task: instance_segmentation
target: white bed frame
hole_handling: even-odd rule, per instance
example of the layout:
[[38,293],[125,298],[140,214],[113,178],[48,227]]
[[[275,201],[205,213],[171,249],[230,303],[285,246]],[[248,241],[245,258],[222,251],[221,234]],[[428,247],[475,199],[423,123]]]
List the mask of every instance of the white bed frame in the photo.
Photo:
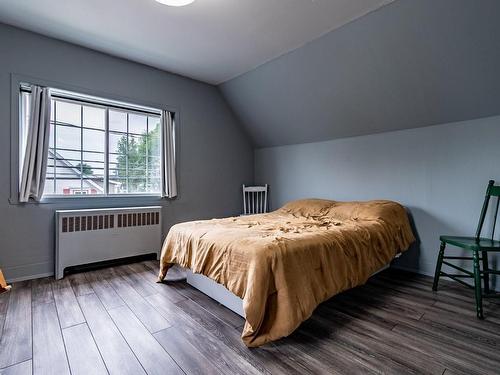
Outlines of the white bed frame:
[[187,279],[187,283],[191,285],[202,292],[236,313],[244,318],[245,316],[242,304],[243,300],[228,290],[222,285],[203,275],[194,273],[190,270],[186,268]]
[[[245,314],[243,308],[243,300],[229,291],[222,285],[217,283],[204,275],[194,273],[188,269],[186,270],[187,278],[187,283],[191,285],[242,317],[245,318]],[[390,267],[390,262],[372,275],[372,276]],[[398,258],[402,254],[397,254],[394,259]]]

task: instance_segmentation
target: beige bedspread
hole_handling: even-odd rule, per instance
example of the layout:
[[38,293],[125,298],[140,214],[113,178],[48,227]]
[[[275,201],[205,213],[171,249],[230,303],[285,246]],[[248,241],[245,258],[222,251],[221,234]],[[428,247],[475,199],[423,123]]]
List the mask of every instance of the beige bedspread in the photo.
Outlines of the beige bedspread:
[[241,338],[247,346],[255,347],[288,335],[310,316],[317,306],[337,293],[364,283],[376,271],[391,261],[397,253],[406,250],[414,240],[405,209],[397,203],[389,201],[341,202],[313,199],[290,202],[276,211],[267,214],[188,222],[175,225],[171,228],[163,245],[159,279],[163,280],[170,265],[176,264],[206,276],[223,285],[231,292],[243,299],[246,321]]

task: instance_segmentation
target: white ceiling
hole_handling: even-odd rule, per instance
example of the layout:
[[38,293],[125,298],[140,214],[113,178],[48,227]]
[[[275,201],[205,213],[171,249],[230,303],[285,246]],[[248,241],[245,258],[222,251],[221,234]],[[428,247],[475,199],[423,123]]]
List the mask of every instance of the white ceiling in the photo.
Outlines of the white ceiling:
[[179,74],[211,83],[217,84],[226,81],[296,48],[394,0],[197,0],[192,4],[185,7],[169,7],[150,0],[1,0],[0,5],[0,22],[6,23]]

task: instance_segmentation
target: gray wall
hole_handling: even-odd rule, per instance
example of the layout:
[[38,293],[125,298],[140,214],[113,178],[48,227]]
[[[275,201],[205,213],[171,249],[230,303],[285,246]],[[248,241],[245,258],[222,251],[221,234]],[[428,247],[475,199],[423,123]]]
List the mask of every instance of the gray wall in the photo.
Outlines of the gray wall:
[[475,230],[487,183],[490,178],[500,182],[500,148],[497,143],[500,138],[500,116],[449,124],[320,142],[260,149],[256,151],[255,160],[256,183],[270,183],[271,208],[275,209],[290,200],[311,197],[345,200],[389,199],[397,201],[408,208],[414,221],[420,244],[401,257],[397,266],[427,274],[433,274],[440,234],[463,235],[473,235]]
[[[253,149],[225,101],[215,87],[158,70],[0,24],[0,266],[8,278],[20,278],[52,272],[54,259],[54,210],[63,208],[129,206],[149,204],[159,204],[163,205],[164,235],[172,224],[185,220],[216,217],[238,214],[240,210],[241,184],[253,182]],[[9,135],[12,116],[18,115],[11,112],[11,73],[30,76],[101,93],[127,98],[133,101],[162,104],[175,107],[180,110],[179,179],[180,197],[173,201],[146,199],[91,200],[79,203],[10,205],[9,201],[10,179],[10,148]]]
[[500,41],[499,0],[397,0],[289,53],[222,85],[221,90],[257,145],[261,147],[319,141],[336,138],[432,125],[496,115],[500,114]]

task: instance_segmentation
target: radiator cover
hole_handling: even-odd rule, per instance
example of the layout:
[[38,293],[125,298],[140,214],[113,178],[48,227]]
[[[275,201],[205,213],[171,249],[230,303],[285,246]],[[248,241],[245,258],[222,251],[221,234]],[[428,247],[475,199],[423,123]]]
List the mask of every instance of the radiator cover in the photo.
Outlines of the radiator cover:
[[158,258],[161,247],[161,206],[150,206],[148,207],[141,207],[77,210],[56,210],[56,235],[55,278],[60,280],[64,275],[64,269],[68,267],[146,254],[156,253]]

